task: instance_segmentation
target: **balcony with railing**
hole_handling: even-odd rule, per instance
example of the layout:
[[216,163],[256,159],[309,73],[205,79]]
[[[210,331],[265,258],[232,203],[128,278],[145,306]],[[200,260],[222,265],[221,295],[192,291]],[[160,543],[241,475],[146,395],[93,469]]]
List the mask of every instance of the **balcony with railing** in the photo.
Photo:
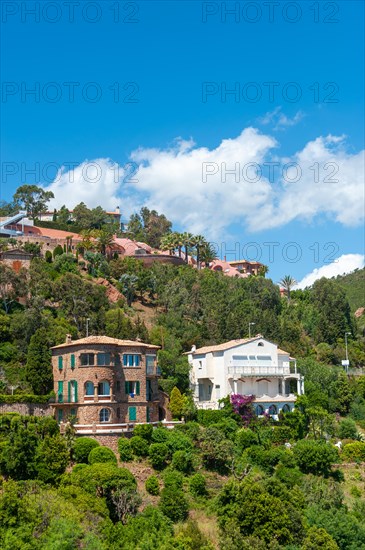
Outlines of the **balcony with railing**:
[[234,365],[228,367],[228,374],[231,376],[287,376],[292,374],[297,375],[296,365],[285,366],[283,365],[273,365],[257,364],[255,365]]

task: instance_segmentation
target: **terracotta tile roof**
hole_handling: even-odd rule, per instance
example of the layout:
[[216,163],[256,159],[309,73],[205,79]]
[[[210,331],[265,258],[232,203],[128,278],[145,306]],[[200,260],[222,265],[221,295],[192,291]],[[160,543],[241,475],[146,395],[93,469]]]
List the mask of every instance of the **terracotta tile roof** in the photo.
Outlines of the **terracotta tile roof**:
[[152,250],[150,246],[145,243],[135,241],[131,239],[125,238],[115,238],[114,240],[115,244],[122,247],[124,249],[126,257],[127,256],[131,256],[135,255],[135,251],[138,249],[142,248],[148,252],[150,254]]
[[125,346],[135,346],[158,350],[159,346],[144,343],[136,341],[128,340],[123,340],[106,336],[101,335],[99,336],[91,336],[68,342],[53,347],[50,349],[58,349],[77,345],[96,344],[112,345]]
[[289,352],[283,350],[279,348],[277,350],[278,354],[281,354],[290,355]]
[[57,239],[66,239],[67,237],[71,237],[76,240],[82,240],[82,236],[76,233],[61,230],[45,228],[41,227],[33,226],[24,226],[24,236],[34,236],[47,237]]
[[240,272],[237,268],[233,267],[232,266],[229,262],[222,260],[213,260],[210,264],[210,268],[211,270],[220,272],[227,276],[233,277],[246,278],[250,276],[249,274]]
[[220,351],[224,351],[234,347],[236,347],[262,338],[262,336],[255,336],[255,337],[244,339],[239,339],[233,340],[217,345],[207,346],[197,349],[193,352],[186,352],[189,354],[205,354],[211,352]]

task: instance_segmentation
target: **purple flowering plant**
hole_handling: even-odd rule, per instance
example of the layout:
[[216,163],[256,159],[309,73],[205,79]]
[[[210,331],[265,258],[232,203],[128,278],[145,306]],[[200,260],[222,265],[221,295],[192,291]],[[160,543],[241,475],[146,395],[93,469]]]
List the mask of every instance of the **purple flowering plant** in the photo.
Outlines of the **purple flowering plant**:
[[255,398],[255,395],[249,395],[231,394],[230,399],[234,412],[240,416],[244,424],[248,425],[255,416],[254,411],[252,404]]

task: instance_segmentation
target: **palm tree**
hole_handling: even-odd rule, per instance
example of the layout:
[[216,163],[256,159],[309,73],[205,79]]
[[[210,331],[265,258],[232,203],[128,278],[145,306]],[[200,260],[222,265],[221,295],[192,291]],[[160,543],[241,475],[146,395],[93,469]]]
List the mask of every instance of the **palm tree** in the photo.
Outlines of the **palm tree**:
[[206,243],[206,244],[201,247],[200,252],[200,260],[204,263],[206,267],[208,267],[210,262],[211,262],[217,258],[216,251],[214,247],[211,243],[207,242]]
[[206,246],[207,242],[203,235],[195,235],[192,240],[191,243],[195,248],[196,250],[196,254],[197,268],[200,269],[200,252],[203,247]]
[[297,281],[290,275],[286,275],[278,282],[285,291],[288,299],[288,302],[290,302],[290,296],[291,290],[297,283]]
[[175,249],[175,240],[172,235],[171,233],[167,234],[161,238],[160,246],[160,250],[164,251],[168,251],[170,255],[172,255]]
[[182,235],[183,247],[184,245],[185,253],[185,260],[187,264],[188,262],[188,253],[189,249],[192,245],[193,236],[191,233],[185,232]]
[[96,230],[95,235],[96,237],[98,242],[97,247],[104,256],[106,255],[107,248],[108,249],[114,244],[113,235],[111,232],[106,229]]
[[89,229],[85,229],[80,232],[80,233],[82,237],[82,241],[78,246],[79,250],[86,251],[90,251],[94,250],[96,246],[95,240],[95,230]]

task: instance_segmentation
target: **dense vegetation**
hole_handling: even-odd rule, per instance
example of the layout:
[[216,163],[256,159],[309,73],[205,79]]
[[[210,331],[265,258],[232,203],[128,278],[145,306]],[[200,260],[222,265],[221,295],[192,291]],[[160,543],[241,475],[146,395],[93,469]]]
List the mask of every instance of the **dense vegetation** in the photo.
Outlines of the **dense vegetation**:
[[[89,438],[76,438],[71,422],[62,436],[54,419],[5,414],[0,417],[0,547],[6,549],[133,549],[230,550],[253,549],[262,550],[365,549],[365,529],[362,521],[365,513],[364,476],[361,464],[365,462],[365,376],[346,375],[340,362],[345,358],[344,333],[348,332],[348,351],[351,367],[365,367],[364,316],[357,319],[353,314],[363,303],[364,269],[339,279],[322,279],[306,290],[291,290],[290,276],[285,276],[289,292],[282,298],[277,285],[263,274],[245,279],[230,278],[203,268],[212,253],[203,237],[173,233],[170,222],[162,215],[144,208],[130,219],[128,236],[196,260],[197,269],[187,265],[179,267],[157,264],[147,269],[141,262],[131,258],[119,259],[109,253],[115,227],[102,208],[90,209],[81,204],[74,209],[72,218],[66,207],[55,213],[53,227],[82,231],[83,241],[75,254],[61,246],[43,256],[41,248],[27,242],[23,248],[34,255],[30,268],[16,273],[0,262],[0,402],[48,402],[53,386],[49,347],[64,342],[67,333],[74,338],[85,336],[87,319],[90,334],[105,334],[116,338],[139,339],[159,345],[160,387],[170,394],[170,409],[174,418],[187,421],[171,430],[138,425],[131,439],[121,438],[118,443],[118,456]],[[299,370],[305,377],[305,395],[298,398],[294,412],[281,415],[278,422],[254,417],[249,399],[244,408],[225,397],[221,411],[196,411],[189,390],[187,352],[193,344],[200,346],[248,336],[249,321],[256,331],[297,357]],[[48,199],[36,190],[22,189],[11,204],[1,206],[0,214],[6,215],[23,207],[29,209],[35,219],[44,210]],[[99,277],[110,281],[123,295],[117,303],[110,303],[105,287],[98,284]],[[19,245],[12,239],[1,239],[1,250]]]

